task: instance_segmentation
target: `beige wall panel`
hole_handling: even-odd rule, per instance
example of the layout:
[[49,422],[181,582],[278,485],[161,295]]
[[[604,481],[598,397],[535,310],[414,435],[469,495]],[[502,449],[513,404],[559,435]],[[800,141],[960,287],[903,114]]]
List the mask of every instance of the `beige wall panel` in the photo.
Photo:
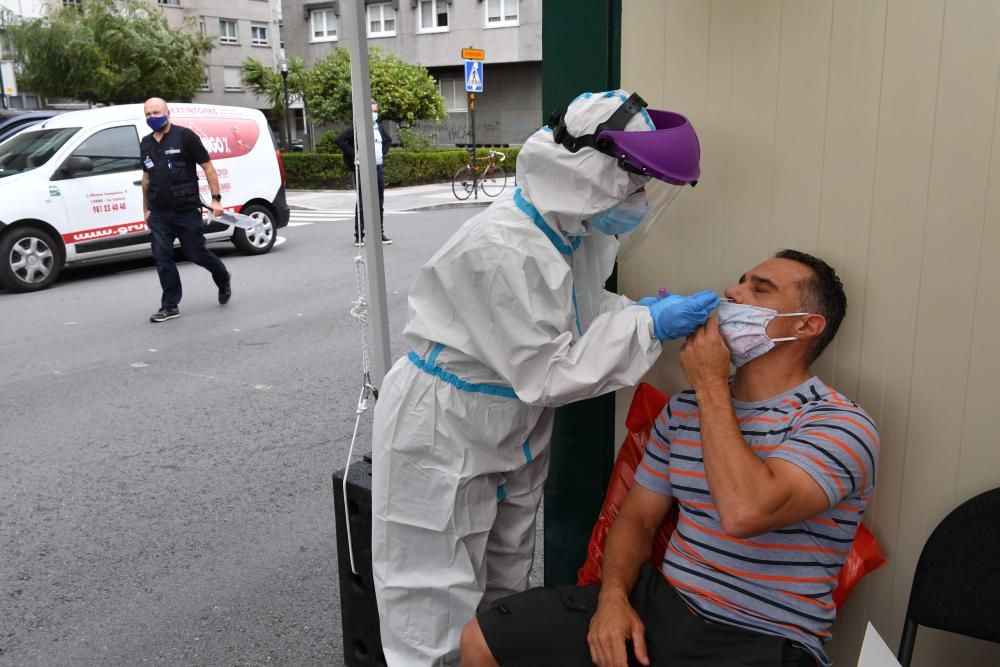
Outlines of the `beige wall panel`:
[[823,248],[824,258],[834,266],[843,280],[848,298],[848,313],[838,335],[816,366],[816,371],[848,396],[857,397],[866,286],[868,274],[868,242],[871,226],[876,144],[881,86],[881,68],[884,51],[886,0],[839,0],[834,5],[828,101],[820,213],[819,247]]
[[[971,363],[965,401],[964,427],[961,437],[958,474],[955,485],[957,492],[956,501],[1000,485],[998,454],[1000,450],[996,419],[997,413],[996,385],[1000,374],[1000,354],[997,347],[1000,329],[1000,219],[1000,103],[995,108],[988,190],[978,255],[971,260],[977,263],[979,281],[975,289],[976,301],[971,333]],[[994,87],[1000,91],[1000,82]]]
[[787,247],[808,252],[817,252],[819,208],[824,150],[833,2],[815,0],[811,2],[785,2],[782,6],[778,98],[772,188],[772,214],[768,237],[771,248]]
[[[737,279],[741,273],[775,250],[767,234],[771,217],[772,175],[779,78],[778,71],[782,19],[781,2],[744,2],[737,0],[730,3],[712,3],[720,6],[712,15],[726,14],[730,23],[727,33],[729,44],[717,44],[713,19],[713,50],[728,49],[731,61],[730,100],[718,100],[725,107],[715,113],[727,115],[721,164],[711,166],[698,188],[705,188],[704,197],[711,198],[720,192],[725,202],[726,227],[722,242],[724,253],[723,273],[711,287],[721,289]],[[714,137],[705,137],[703,141],[717,143]]]
[[[838,0],[833,9],[821,196],[819,200],[819,244],[823,257],[835,267],[844,282],[848,298],[848,313],[836,338],[815,367],[817,373],[848,396],[857,397],[859,368],[861,357],[865,297],[868,274],[868,242],[871,228],[876,150],[887,1]],[[854,592],[839,616],[828,651],[841,664],[855,664],[867,623],[866,605],[870,588],[863,583]]]
[[[933,141],[933,158],[926,214],[926,236],[921,278],[916,292],[919,296],[911,398],[897,552],[893,601],[893,630],[899,628],[917,556],[932,528],[964,498],[965,490],[956,491],[954,483],[957,476],[966,399],[975,298],[979,271],[977,257],[983,230],[987,180],[990,166],[1000,48],[996,35],[1000,5],[991,1],[948,3],[945,15]],[[921,665],[941,665],[953,659],[951,642],[923,642],[919,656]]]
[[923,2],[917,10],[911,2],[890,1],[888,6],[872,220],[869,248],[870,270],[865,299],[858,400],[875,418],[882,442],[878,483],[874,501],[866,518],[885,547],[890,564],[868,583],[870,599],[879,601],[866,609],[869,618],[891,643],[898,639],[899,630],[892,612],[905,603],[905,597],[894,584],[903,585],[895,565],[906,558],[896,547],[902,512],[903,472],[907,451],[909,410],[920,269],[923,257],[925,225],[944,2]]

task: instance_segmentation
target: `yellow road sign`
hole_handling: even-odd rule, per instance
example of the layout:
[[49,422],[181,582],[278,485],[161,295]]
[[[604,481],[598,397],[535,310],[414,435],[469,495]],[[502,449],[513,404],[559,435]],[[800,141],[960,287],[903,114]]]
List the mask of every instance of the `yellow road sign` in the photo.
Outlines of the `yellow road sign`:
[[464,60],[477,60],[481,61],[485,59],[485,53],[483,49],[463,48],[461,52],[461,58]]

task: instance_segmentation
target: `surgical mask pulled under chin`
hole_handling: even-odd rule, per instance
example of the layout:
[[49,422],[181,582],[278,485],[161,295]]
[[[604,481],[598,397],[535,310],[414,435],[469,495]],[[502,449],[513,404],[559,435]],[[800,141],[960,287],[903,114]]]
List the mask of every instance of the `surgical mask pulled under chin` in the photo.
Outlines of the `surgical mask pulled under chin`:
[[756,306],[722,301],[719,306],[718,313],[720,332],[730,351],[730,357],[734,366],[738,368],[770,351],[776,342],[798,340],[797,336],[771,339],[766,332],[766,326],[775,318],[807,315],[810,313],[779,313],[772,309]]
[[590,223],[593,228],[607,235],[618,235],[625,234],[635,229],[641,224],[649,209],[649,205],[644,190],[632,194],[617,205],[590,218]]

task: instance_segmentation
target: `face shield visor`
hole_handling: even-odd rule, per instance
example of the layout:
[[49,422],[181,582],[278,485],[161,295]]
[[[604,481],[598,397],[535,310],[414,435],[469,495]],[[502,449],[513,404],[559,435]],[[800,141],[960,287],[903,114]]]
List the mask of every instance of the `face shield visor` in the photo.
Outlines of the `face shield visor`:
[[639,225],[629,232],[619,236],[619,248],[618,257],[619,261],[627,261],[635,254],[646,239],[651,231],[677,197],[683,190],[685,186],[668,183],[652,179],[645,187],[645,193],[648,204],[648,209]]

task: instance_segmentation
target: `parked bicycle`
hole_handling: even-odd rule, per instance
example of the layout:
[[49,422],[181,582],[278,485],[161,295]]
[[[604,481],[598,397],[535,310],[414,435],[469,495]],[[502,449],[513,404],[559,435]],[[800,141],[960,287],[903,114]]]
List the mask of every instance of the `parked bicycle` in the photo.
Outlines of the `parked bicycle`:
[[472,161],[457,171],[453,179],[452,187],[455,197],[460,200],[468,199],[474,192],[479,187],[486,196],[494,197],[500,194],[506,187],[507,175],[505,169],[496,163],[505,160],[505,154],[501,152],[490,150],[488,157],[476,159],[476,169],[473,169]]

